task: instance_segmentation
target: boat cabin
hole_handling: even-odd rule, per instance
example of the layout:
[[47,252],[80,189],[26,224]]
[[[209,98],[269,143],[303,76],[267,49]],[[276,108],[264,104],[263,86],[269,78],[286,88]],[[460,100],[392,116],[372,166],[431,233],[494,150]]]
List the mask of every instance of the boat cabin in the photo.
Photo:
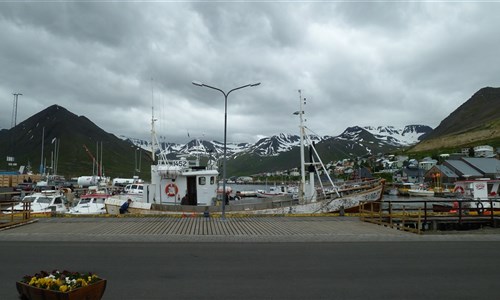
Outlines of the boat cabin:
[[167,164],[152,165],[152,184],[154,187],[154,192],[150,193],[149,202],[153,203],[179,205],[190,205],[207,206],[214,205],[216,192],[218,184],[217,180],[218,172],[219,171],[200,166],[189,166],[189,162],[184,159],[174,161],[170,160]]

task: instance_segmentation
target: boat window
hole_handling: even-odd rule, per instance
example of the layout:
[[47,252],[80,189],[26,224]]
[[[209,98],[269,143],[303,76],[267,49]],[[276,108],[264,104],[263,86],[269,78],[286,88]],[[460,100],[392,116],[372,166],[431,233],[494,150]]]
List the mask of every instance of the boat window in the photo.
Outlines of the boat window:
[[138,186],[139,191],[140,190],[143,190],[143,186]]
[[24,197],[23,202],[33,202],[35,198],[36,197],[30,197],[26,196],[28,197]]
[[212,176],[210,178],[210,185],[213,185],[215,182],[215,178],[216,177]]
[[91,199],[89,198],[85,198],[87,199],[81,199],[79,203],[82,204],[89,203]]
[[202,176],[204,177],[199,177],[198,181],[199,185],[205,185],[206,183],[206,177]]
[[50,198],[44,197],[39,197],[37,201],[39,203],[45,203],[50,204],[51,200]]
[[61,198],[57,197],[59,198],[55,198],[54,203],[55,204],[62,204],[62,202]]

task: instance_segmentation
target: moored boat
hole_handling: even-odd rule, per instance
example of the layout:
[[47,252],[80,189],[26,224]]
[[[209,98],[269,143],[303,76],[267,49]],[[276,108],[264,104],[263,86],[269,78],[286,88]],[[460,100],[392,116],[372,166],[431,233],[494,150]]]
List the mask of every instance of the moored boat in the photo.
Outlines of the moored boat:
[[67,201],[65,195],[58,190],[47,190],[45,191],[39,192],[27,195],[22,199],[20,203],[11,207],[6,209],[5,213],[10,213],[18,211],[23,211],[29,206],[31,213],[35,214],[40,213],[65,213],[68,211],[67,206]]
[[421,184],[415,188],[410,189],[408,190],[408,194],[411,196],[425,197],[429,197],[434,196],[434,190],[426,188],[426,187]]
[[398,188],[397,186],[398,194],[398,195],[405,196],[409,196],[409,192],[408,191],[414,187],[414,184],[412,183],[404,182],[402,183],[398,183]]
[[70,208],[68,212],[69,214],[82,215],[105,214],[106,212],[105,204],[105,200],[111,196],[112,196],[107,190],[103,189],[99,190],[96,188],[94,189],[89,189],[89,193],[80,196],[79,200],[75,206]]
[[279,196],[286,196],[288,195],[293,197],[297,197],[297,193],[298,193],[297,187],[292,186],[290,187],[283,185],[279,185],[281,186],[271,186],[267,191],[265,190],[256,190],[255,195],[256,193],[256,197],[261,198],[267,198]]

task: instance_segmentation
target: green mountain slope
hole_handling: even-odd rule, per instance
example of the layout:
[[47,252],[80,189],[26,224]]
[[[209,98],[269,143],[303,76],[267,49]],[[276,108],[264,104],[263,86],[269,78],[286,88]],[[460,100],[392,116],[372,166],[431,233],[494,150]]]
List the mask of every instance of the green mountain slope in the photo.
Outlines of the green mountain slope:
[[[15,156],[18,166],[31,164],[33,171],[38,172],[42,156],[42,136],[44,136],[43,159],[46,166],[51,166],[52,156],[55,151],[55,144],[51,142],[58,138],[59,144],[58,174],[68,177],[87,175],[92,175],[93,169],[93,161],[90,155],[97,159],[97,147],[102,148],[102,158],[104,175],[112,177],[130,177],[134,175],[136,150],[132,143],[119,139],[115,135],[105,132],[85,117],[75,115],[59,105],[53,105],[29,118],[10,130],[1,130],[0,135],[0,157]],[[19,169],[8,166],[5,160],[1,160],[0,169],[6,170]],[[150,166],[146,155],[142,155],[142,166]],[[150,176],[149,167],[140,174],[142,178]],[[89,149],[90,156],[85,149],[84,145]]]
[[407,151],[412,152],[419,152],[443,149],[455,149],[463,147],[471,147],[484,144],[488,144],[495,147],[500,146],[500,88],[486,87],[476,92],[473,96],[441,122],[439,126],[426,136],[424,140]]

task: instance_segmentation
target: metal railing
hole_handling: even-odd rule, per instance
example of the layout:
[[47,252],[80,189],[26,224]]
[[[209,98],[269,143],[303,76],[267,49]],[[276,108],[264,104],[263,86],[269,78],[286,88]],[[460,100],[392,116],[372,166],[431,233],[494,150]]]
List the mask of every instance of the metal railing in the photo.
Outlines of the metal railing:
[[490,199],[486,201],[481,201],[470,199],[451,200],[445,199],[419,200],[392,200],[377,202],[364,202],[360,203],[360,220],[412,232],[419,233],[423,231],[435,229],[439,227],[464,229],[462,228],[473,227],[472,224],[488,225],[492,227],[496,227],[500,216],[500,199]]

